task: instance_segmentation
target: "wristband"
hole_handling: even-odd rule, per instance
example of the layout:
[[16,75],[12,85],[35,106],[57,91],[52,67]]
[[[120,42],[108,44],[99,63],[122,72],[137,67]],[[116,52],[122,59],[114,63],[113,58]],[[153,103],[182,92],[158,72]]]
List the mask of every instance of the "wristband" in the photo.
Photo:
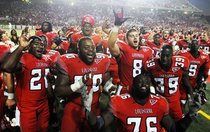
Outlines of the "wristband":
[[14,93],[8,93],[7,97],[9,98],[7,99],[14,99]]
[[71,90],[74,92],[83,87],[84,85],[83,80],[82,82],[82,77],[81,79],[77,81],[73,84],[70,85]]

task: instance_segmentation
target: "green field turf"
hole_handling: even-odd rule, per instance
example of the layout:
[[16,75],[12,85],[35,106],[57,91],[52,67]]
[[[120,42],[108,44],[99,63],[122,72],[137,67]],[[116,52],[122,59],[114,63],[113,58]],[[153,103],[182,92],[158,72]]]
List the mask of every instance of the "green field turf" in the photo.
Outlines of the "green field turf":
[[[195,121],[191,124],[189,130],[188,128],[187,132],[210,132],[210,120],[209,120],[203,116],[199,114],[198,117],[198,122],[195,122]],[[203,105],[201,110],[208,114],[210,117],[210,84],[208,84],[206,92],[208,100],[207,104]]]

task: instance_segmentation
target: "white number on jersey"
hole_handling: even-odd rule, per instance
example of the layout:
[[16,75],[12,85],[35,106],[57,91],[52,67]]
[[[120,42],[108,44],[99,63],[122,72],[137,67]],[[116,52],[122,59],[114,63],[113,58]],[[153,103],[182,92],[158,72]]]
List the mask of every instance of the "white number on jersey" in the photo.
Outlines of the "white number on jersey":
[[197,65],[192,65],[194,64],[190,65],[189,70],[189,76],[195,76],[197,68]]
[[[178,83],[179,77],[174,77],[172,78],[168,78],[168,90],[169,94],[173,94],[177,92],[178,87]],[[166,86],[164,83],[164,78],[154,78],[154,79],[157,83],[158,84],[157,91],[163,94],[164,94],[165,90],[165,86]]]
[[184,67],[184,59],[182,58],[176,58],[175,66],[179,66]]
[[[30,90],[41,90],[42,86],[41,85],[43,84],[39,83],[35,84],[36,82],[41,80],[42,78],[42,71],[41,70],[43,69],[34,69],[31,71],[31,75],[36,77],[32,77],[30,80]],[[47,88],[47,81],[46,77],[49,72],[49,69],[48,68],[44,70],[44,74],[45,88]]]
[[126,99],[131,97],[130,94],[122,94],[121,97],[122,99]]
[[142,60],[134,60],[133,63],[133,78],[140,74],[141,74],[142,62]]
[[[128,118],[127,119],[127,124],[130,125],[134,124],[134,128],[133,132],[140,132],[140,126],[143,127],[145,126],[141,126],[141,124],[142,118],[138,117],[130,117]],[[152,128],[151,124],[157,124],[157,117],[147,117],[146,120],[146,127],[145,125],[147,132],[157,132],[157,127],[153,126]]]
[[[99,90],[99,86],[102,82],[102,74],[94,74],[92,77],[92,84],[93,92],[95,92]],[[74,81],[77,81],[83,77],[81,76],[75,76],[74,79]]]

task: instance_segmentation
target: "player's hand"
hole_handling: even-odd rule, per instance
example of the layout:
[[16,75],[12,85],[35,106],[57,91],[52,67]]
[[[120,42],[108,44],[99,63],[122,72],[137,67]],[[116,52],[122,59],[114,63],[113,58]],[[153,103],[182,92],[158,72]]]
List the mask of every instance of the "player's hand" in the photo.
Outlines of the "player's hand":
[[125,21],[129,19],[130,18],[124,18],[123,13],[123,8],[121,8],[121,12],[116,13],[114,9],[113,11],[115,18],[115,20],[114,25],[119,26],[121,26]]
[[189,108],[189,111],[190,115],[196,115],[199,109],[200,111],[201,107],[201,99],[199,95],[194,97],[196,98],[193,100],[192,99],[188,93]]
[[117,90],[117,86],[112,83],[112,79],[111,79],[109,80],[108,80],[104,86],[104,90],[111,95],[111,96],[116,94]]
[[93,89],[90,90],[88,94],[87,86],[85,86],[81,89],[81,93],[83,104],[85,109],[90,112],[91,110],[92,101],[93,97]]
[[21,35],[23,36],[20,36],[19,41],[19,45],[25,49],[29,49],[28,48],[32,40],[31,38],[29,41],[29,36],[25,35]]
[[15,104],[16,103],[14,99],[7,99],[6,102],[6,106],[9,108],[7,109],[11,109]]
[[88,81],[89,80],[93,79],[92,78],[92,73],[90,72],[88,73],[84,75],[83,74],[82,81],[85,85]]
[[55,76],[53,74],[49,72],[46,77],[47,79],[48,85],[54,85],[55,83]]

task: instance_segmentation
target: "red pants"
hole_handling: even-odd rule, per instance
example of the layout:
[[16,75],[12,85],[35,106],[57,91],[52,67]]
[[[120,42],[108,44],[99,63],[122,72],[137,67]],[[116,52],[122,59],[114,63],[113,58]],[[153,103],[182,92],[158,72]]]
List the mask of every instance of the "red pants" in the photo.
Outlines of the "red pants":
[[21,131],[24,132],[47,132],[48,128],[49,118],[49,113],[48,100],[47,100],[43,102],[38,104],[36,107],[29,107],[21,105],[21,107],[19,107],[20,111],[20,123]]
[[[87,123],[86,118],[85,120],[85,116],[84,107],[83,109],[82,105],[70,102],[68,103],[67,103],[64,109],[63,117],[62,119],[61,132],[82,132],[82,131],[86,132],[90,132],[91,130]],[[99,113],[99,108],[98,104],[96,105],[92,105],[92,110],[97,116]]]
[[176,121],[180,120],[183,116],[183,114],[181,106],[180,100],[174,100],[176,101],[171,102],[173,101],[169,102],[169,113],[172,118]]

